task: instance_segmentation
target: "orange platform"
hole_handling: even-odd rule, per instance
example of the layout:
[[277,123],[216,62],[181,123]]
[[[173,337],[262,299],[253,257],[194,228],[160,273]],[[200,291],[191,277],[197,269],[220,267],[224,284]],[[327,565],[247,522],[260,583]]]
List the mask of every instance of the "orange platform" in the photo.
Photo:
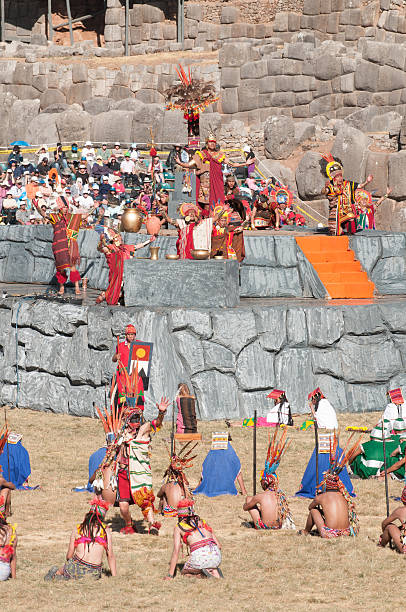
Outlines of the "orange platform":
[[362,270],[360,262],[355,259],[355,254],[349,247],[349,236],[308,236],[306,237],[296,237],[296,241],[306,257],[317,272],[330,297],[337,299],[364,299],[373,297],[375,286],[373,282],[369,280],[366,272]]

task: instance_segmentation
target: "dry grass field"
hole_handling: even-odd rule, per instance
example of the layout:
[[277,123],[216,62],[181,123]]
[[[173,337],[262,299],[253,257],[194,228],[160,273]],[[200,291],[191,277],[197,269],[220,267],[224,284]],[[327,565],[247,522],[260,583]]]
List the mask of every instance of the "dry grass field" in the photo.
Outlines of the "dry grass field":
[[[11,521],[18,524],[19,539],[16,581],[11,580],[1,586],[3,606],[6,610],[112,610],[223,611],[233,606],[236,610],[404,610],[404,585],[405,558],[389,550],[378,549],[376,545],[381,521],[385,514],[384,483],[375,481],[354,481],[357,494],[361,531],[358,539],[347,538],[334,541],[326,541],[311,537],[300,537],[294,532],[259,532],[241,527],[241,522],[249,517],[242,511],[243,497],[225,496],[213,499],[197,496],[197,511],[213,526],[223,546],[223,570],[225,577],[223,581],[186,579],[178,576],[172,581],[163,581],[171,552],[173,519],[164,519],[160,537],[144,535],[122,536],[117,532],[121,526],[118,509],[110,510],[108,516],[113,525],[113,537],[118,573],[116,578],[104,576],[101,581],[80,581],[76,583],[45,583],[42,577],[52,565],[63,564],[71,529],[87,511],[89,494],[70,492],[73,486],[87,482],[88,456],[104,442],[102,426],[95,420],[21,410],[9,411],[11,429],[23,434],[23,442],[30,454],[32,470],[31,484],[41,484],[41,491],[17,492],[13,495]],[[281,485],[289,497],[296,525],[303,528],[309,501],[291,497],[299,486],[302,475],[313,448],[313,429],[305,432],[291,428],[292,443],[279,471]],[[247,488],[252,489],[252,432],[246,429],[232,428],[233,446],[240,457]],[[166,423],[153,441],[152,460],[155,490],[159,485],[168,460],[164,441],[169,439],[170,425]],[[189,475],[191,483],[197,483],[202,462],[210,446],[211,432],[223,428],[223,422],[200,423],[204,439]],[[375,414],[339,416],[341,430],[347,425],[373,425],[379,417]],[[268,433],[263,429],[258,429],[258,473],[262,469]],[[390,496],[398,496],[402,488],[401,483],[390,481]],[[140,522],[141,512],[133,506],[133,517]],[[399,504],[391,498],[391,509]],[[296,426],[304,419],[296,418]]]

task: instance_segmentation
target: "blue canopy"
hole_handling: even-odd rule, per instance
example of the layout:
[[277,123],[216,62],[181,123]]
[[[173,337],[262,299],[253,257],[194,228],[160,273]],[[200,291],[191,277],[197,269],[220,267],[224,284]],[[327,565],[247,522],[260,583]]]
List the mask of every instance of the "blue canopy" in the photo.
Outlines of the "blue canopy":
[[89,471],[89,481],[87,485],[87,490],[90,492],[94,492],[94,489],[92,483],[90,483],[90,479],[98,468],[102,462],[105,456],[107,451],[107,447],[101,447],[92,454],[89,459],[89,463],[88,467]]
[[[29,455],[27,450],[23,447],[21,440],[15,444],[10,444],[6,442],[3,452],[0,457],[0,464],[3,470],[3,476],[6,480],[11,482],[15,485],[17,489],[27,489],[22,485],[30,475],[31,472]],[[8,466],[10,466],[10,470],[9,472]]]
[[213,497],[226,494],[237,495],[237,490],[235,486],[235,481],[241,469],[241,463],[233,447],[228,443],[227,449],[210,450],[203,463],[202,470],[202,478],[201,482],[193,492],[195,494],[203,494],[209,497]]
[[9,144],[10,148],[12,146],[17,146],[15,145],[22,146],[26,146],[24,147],[31,146],[25,141],[15,141]]

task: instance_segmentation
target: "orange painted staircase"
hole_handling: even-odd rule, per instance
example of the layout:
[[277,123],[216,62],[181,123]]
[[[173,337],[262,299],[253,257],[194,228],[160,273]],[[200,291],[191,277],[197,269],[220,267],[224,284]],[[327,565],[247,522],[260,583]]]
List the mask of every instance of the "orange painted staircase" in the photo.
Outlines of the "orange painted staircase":
[[355,259],[355,254],[349,247],[349,236],[308,236],[306,237],[296,237],[296,242],[318,274],[330,297],[337,299],[360,299],[373,297],[375,286],[373,282],[369,280],[366,272],[362,270],[360,262]]

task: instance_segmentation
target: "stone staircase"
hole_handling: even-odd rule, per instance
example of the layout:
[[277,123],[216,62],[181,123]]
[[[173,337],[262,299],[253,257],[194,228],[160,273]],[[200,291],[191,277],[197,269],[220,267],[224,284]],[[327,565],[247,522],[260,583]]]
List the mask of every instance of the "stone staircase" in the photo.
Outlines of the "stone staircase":
[[373,297],[375,286],[369,279],[366,272],[362,268],[360,262],[356,260],[354,252],[349,247],[349,238],[345,236],[309,236],[296,238],[297,243],[318,274],[330,297],[337,299],[365,299]]

